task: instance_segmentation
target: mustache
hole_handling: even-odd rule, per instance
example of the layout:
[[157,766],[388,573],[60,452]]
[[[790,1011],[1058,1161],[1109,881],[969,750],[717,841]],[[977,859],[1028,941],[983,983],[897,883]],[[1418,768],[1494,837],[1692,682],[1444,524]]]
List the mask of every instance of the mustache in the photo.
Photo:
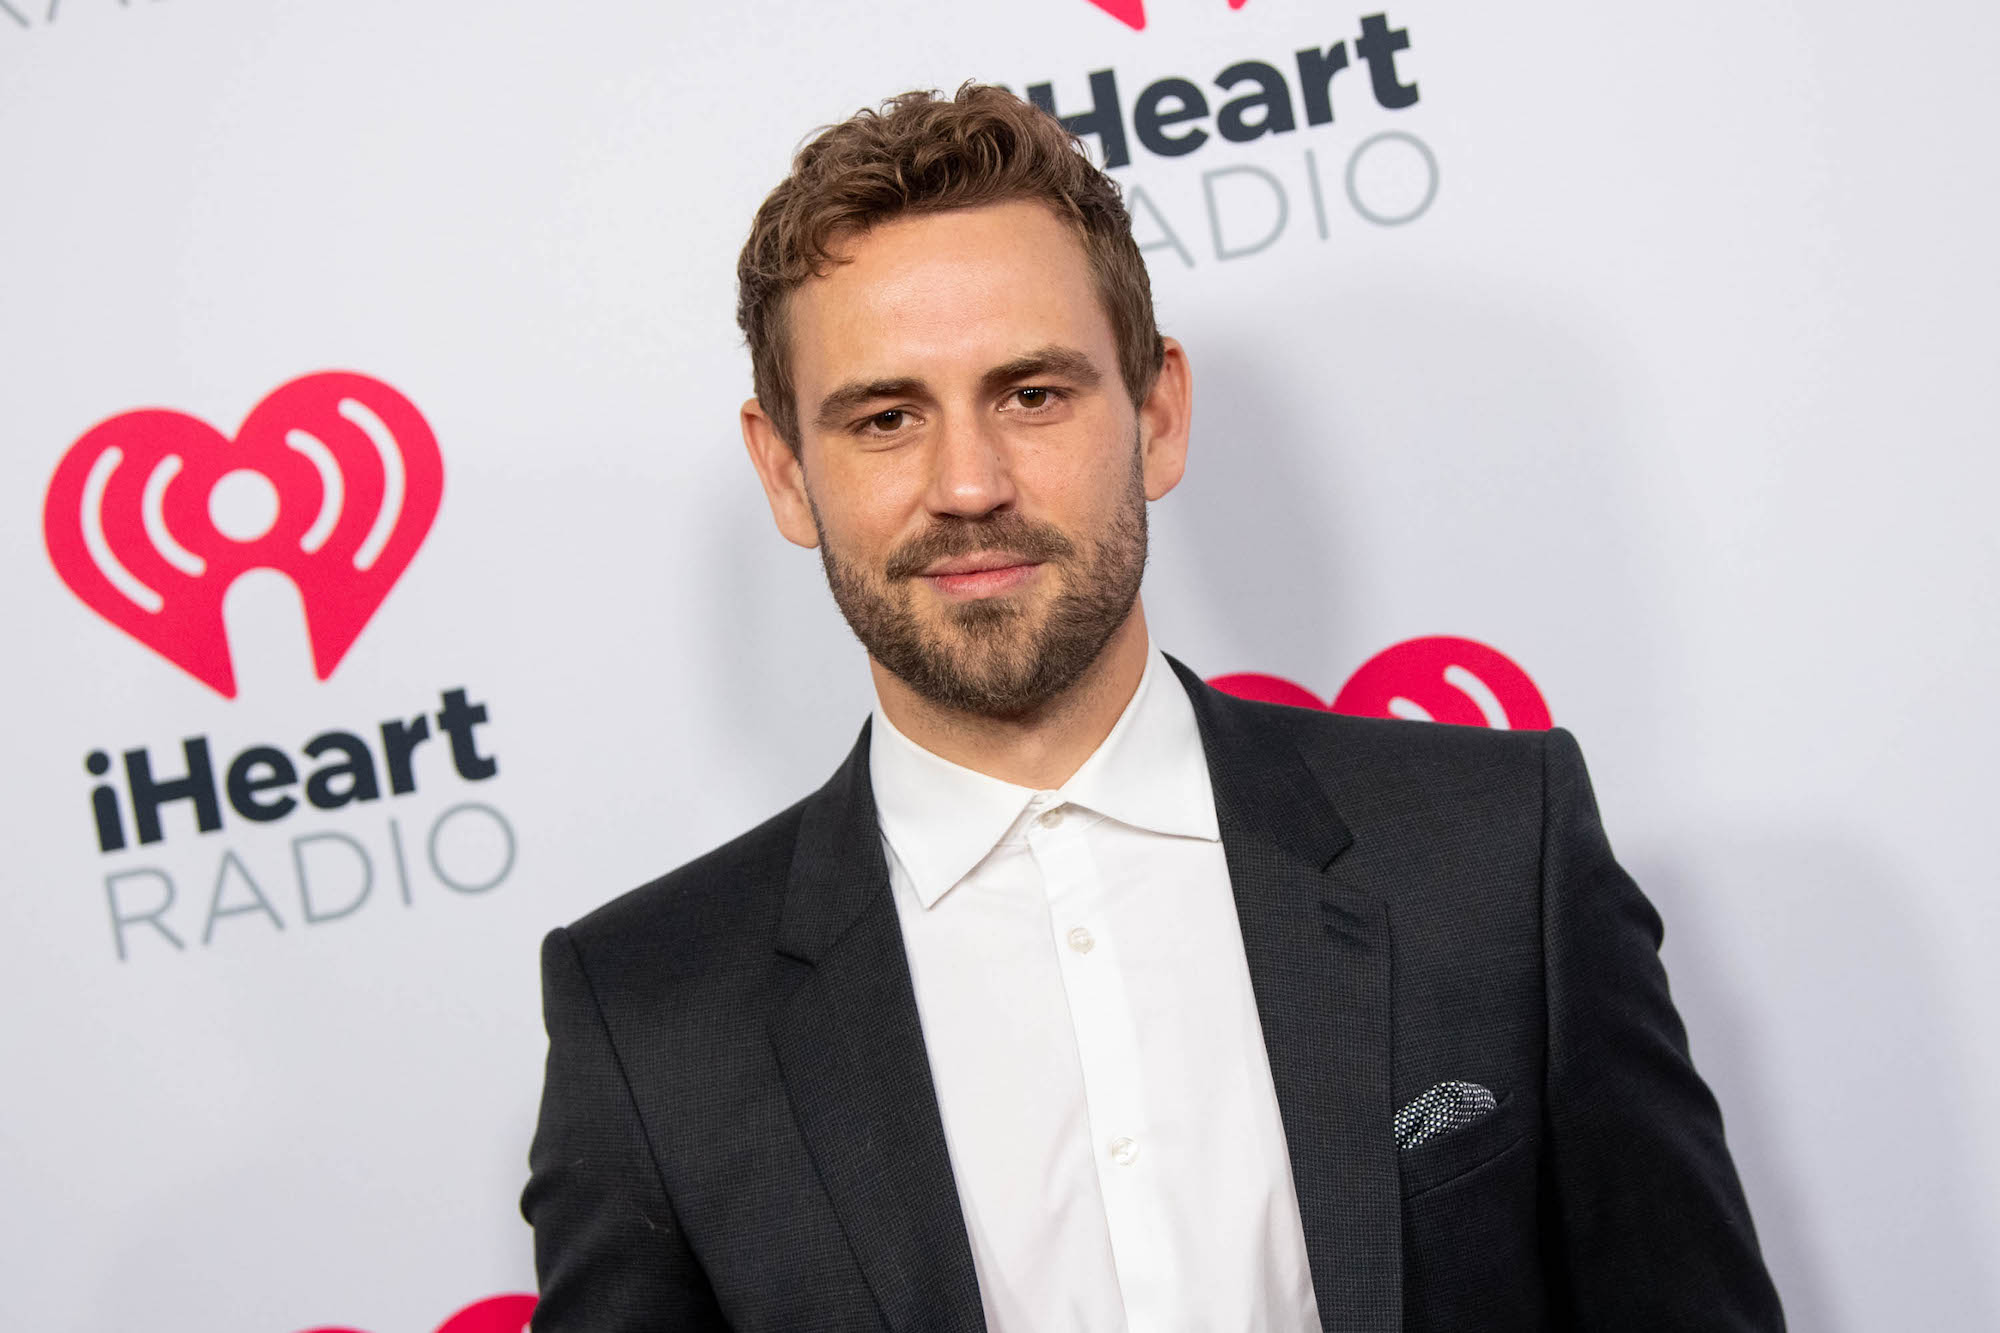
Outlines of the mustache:
[[942,519],[897,549],[887,559],[883,571],[891,582],[915,577],[935,561],[990,551],[1006,551],[1033,563],[1053,563],[1074,555],[1074,543],[1051,525],[1035,522],[1015,513],[1002,513],[976,519]]

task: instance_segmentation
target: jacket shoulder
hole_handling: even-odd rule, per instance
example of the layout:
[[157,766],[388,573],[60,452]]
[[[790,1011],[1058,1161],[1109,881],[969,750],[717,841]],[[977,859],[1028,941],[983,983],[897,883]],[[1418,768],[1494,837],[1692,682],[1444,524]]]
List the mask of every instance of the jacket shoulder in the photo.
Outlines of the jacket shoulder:
[[767,955],[790,870],[806,801],[801,801],[725,844],[602,905],[570,924],[565,931],[592,975],[635,967],[661,980],[703,970],[732,955]]
[[1397,772],[1436,778],[1515,779],[1530,777],[1538,783],[1550,732],[1505,730],[1425,721],[1358,717],[1274,704],[1245,703],[1262,713],[1267,724],[1286,730],[1309,760],[1323,760],[1385,776]]
[[1552,743],[1574,751],[1574,742],[1563,732],[1502,730],[1431,722],[1356,717],[1262,703],[1267,725],[1288,735],[1328,797],[1359,834],[1370,829],[1431,830],[1431,836],[1501,838],[1537,855],[1545,796],[1545,766]]

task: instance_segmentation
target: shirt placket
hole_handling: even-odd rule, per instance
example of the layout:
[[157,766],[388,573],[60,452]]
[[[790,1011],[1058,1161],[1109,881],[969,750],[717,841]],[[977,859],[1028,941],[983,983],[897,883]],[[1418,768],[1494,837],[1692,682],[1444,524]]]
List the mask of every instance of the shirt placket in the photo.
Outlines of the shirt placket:
[[1168,1236],[1161,1224],[1168,1202],[1162,1184],[1170,1167],[1163,1145],[1154,1141],[1147,1106],[1136,1016],[1121,959],[1122,941],[1106,915],[1106,894],[1092,854],[1089,831],[1096,818],[1046,793],[1038,797],[1026,838],[1042,878],[1051,929],[1080,1062],[1096,1172],[1129,1328],[1141,1332],[1171,1327],[1173,1311],[1159,1308],[1159,1297],[1175,1288]]

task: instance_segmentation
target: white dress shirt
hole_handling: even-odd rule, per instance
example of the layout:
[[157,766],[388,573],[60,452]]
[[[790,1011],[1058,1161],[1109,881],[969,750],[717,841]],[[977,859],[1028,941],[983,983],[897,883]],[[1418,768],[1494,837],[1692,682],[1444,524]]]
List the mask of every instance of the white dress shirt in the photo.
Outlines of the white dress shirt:
[[932,1076],[989,1328],[996,1333],[1135,1330],[1318,1330],[1319,1322],[1291,1170],[1218,828],[1208,771],[1191,702],[1163,658],[1151,650],[1139,688],[1103,744],[1061,789],[1035,792],[956,765],[915,745],[876,710],[869,751],[874,794]]

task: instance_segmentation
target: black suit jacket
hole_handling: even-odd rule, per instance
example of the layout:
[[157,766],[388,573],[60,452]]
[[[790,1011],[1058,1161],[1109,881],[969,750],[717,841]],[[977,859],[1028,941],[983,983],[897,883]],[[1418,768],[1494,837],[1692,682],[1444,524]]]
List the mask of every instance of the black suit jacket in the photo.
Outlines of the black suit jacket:
[[[1194,700],[1325,1330],[1771,1330],[1783,1327],[1712,1098],[1693,1068],[1657,954],[1661,923],[1605,842],[1579,752],[1566,732],[1514,733],[1343,717],[1236,700],[1174,664]],[[536,1333],[703,1329],[923,1331],[981,1329],[982,1311],[878,832],[864,734],[844,765],[820,791],[745,836],[551,934],[542,949],[549,1062],[522,1210],[533,1227],[541,1290]],[[1484,1084],[1499,1108],[1471,1126],[1400,1152],[1391,1128],[1395,1109],[1447,1079]]]

